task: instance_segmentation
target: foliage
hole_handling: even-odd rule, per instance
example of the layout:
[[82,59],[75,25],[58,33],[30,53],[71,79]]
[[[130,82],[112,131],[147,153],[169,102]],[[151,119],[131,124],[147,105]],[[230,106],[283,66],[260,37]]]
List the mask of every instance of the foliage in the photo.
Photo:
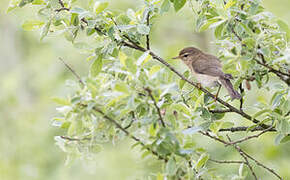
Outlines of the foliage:
[[[87,157],[102,150],[102,144],[110,141],[114,142],[129,137],[137,142],[133,146],[142,146],[143,158],[149,155],[155,156],[164,163],[163,171],[156,175],[158,179],[170,178],[177,179],[221,178],[225,176],[208,167],[208,161],[214,161],[207,150],[194,144],[194,137],[200,134],[211,138],[228,146],[233,146],[241,155],[242,161],[215,161],[219,163],[241,163],[240,170],[230,179],[243,179],[250,175],[256,176],[248,159],[252,159],[237,144],[259,136],[270,131],[275,131],[276,136],[275,141],[276,145],[288,141],[290,132],[289,121],[290,103],[289,98],[289,53],[288,42],[290,35],[290,31],[286,23],[276,19],[270,12],[265,12],[259,0],[251,0],[243,1],[231,0],[225,1],[217,0],[211,1],[207,0],[191,1],[187,3],[192,9],[195,16],[194,26],[197,32],[213,29],[216,40],[216,44],[220,46],[219,57],[223,62],[225,71],[235,76],[235,88],[239,88],[243,94],[243,98],[240,102],[240,109],[228,103],[229,97],[218,98],[215,102],[212,94],[204,88],[192,88],[198,86],[187,79],[190,73],[185,69],[180,74],[169,64],[153,52],[150,48],[150,33],[153,25],[158,17],[173,9],[177,12],[182,12],[187,0],[146,0],[141,8],[137,10],[129,9],[123,13],[110,11],[109,1],[96,1],[26,0],[12,0],[8,9],[10,11],[18,7],[33,6],[38,6],[38,18],[33,20],[26,20],[22,27],[26,30],[40,30],[40,39],[50,36],[62,36],[76,47],[88,54],[87,61],[92,61],[88,76],[79,80],[80,84],[71,84],[77,88],[75,93],[68,98],[53,98],[61,107],[57,108],[60,116],[55,118],[52,124],[66,131],[65,135],[54,138],[60,148],[68,154],[69,160],[78,157]],[[259,88],[265,88],[270,92],[272,97],[270,103],[261,98],[250,107],[254,109],[252,117],[243,111],[243,100],[247,98],[243,83],[247,84],[248,90],[255,82]],[[230,131],[234,132],[238,129],[246,132],[240,140],[234,141],[224,136],[223,131]],[[225,118],[225,114],[230,112],[238,114],[240,118],[234,123]],[[272,77],[280,79],[277,84],[268,83]],[[247,135],[251,131],[262,131],[252,136]],[[275,171],[264,168],[279,178]],[[245,121],[252,123],[243,128]],[[250,169],[243,169],[245,164]]]

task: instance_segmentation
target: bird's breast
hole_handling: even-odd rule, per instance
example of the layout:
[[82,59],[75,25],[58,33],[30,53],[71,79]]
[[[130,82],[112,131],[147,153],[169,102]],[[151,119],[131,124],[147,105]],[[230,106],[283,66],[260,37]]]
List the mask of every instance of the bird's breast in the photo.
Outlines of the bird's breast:
[[217,77],[207,75],[203,74],[196,73],[193,69],[192,72],[193,75],[199,83],[203,86],[209,87],[214,86],[216,86],[219,78]]

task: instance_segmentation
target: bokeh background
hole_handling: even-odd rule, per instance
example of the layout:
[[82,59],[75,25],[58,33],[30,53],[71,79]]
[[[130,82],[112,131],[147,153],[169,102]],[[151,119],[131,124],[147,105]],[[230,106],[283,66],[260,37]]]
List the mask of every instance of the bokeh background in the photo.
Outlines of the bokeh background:
[[[0,123],[0,180],[46,180],[57,179],[61,180],[96,179],[145,179],[149,176],[154,177],[153,174],[159,172],[161,168],[156,160],[148,158],[143,160],[136,150],[129,149],[132,142],[128,140],[106,145],[101,153],[97,154],[93,161],[76,160],[66,167],[65,163],[66,155],[54,144],[54,136],[61,135],[61,131],[51,126],[51,118],[56,115],[56,106],[50,98],[57,96],[67,96],[71,90],[66,85],[66,81],[74,78],[71,74],[57,58],[61,57],[74,67],[77,72],[83,76],[87,75],[89,64],[86,60],[86,55],[77,50],[63,38],[50,37],[40,42],[38,32],[26,32],[21,29],[21,25],[25,20],[36,16],[30,8],[19,9],[6,15],[9,0],[0,0]],[[173,57],[183,46],[194,45],[214,54],[216,47],[211,43],[212,39],[211,33],[194,33],[193,26],[193,15],[188,7],[183,10],[176,14],[171,12],[165,16],[158,18],[154,27],[152,40],[153,48],[164,57]],[[247,147],[247,151],[258,154],[257,158],[280,172],[286,179],[290,179],[289,143],[277,146],[273,144],[274,136],[264,135],[257,143],[250,143]],[[264,0],[263,3],[266,9],[290,24],[290,0]],[[121,11],[130,8],[135,9],[142,4],[142,0],[111,0],[110,10]],[[205,142],[204,147],[211,146],[210,151],[222,156],[228,152],[219,152],[222,146]],[[233,169],[237,171],[238,167],[219,168],[224,172],[231,173]],[[271,175],[265,175],[265,179],[273,179]]]

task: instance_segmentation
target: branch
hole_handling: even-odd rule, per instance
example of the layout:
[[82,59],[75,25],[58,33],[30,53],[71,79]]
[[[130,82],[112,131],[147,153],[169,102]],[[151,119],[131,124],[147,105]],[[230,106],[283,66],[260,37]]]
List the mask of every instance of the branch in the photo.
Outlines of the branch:
[[[255,179],[255,180],[259,180],[258,179],[252,167],[249,162],[247,157],[244,153],[239,146],[235,145],[234,146],[234,147],[240,154],[244,159],[246,163],[245,163],[249,168],[251,172]],[[227,136],[230,142],[231,142],[231,140],[229,136]]]
[[219,160],[211,159],[210,157],[209,161],[210,161],[221,164],[238,164],[247,163],[245,161],[241,161],[231,160]]
[[160,108],[158,106],[152,94],[152,93],[151,89],[147,88],[144,88],[145,91],[147,91],[149,96],[153,102],[156,109],[158,113],[159,117],[159,119],[163,127],[166,127],[165,123],[161,114]]
[[240,91],[242,98],[241,96],[240,103],[240,111],[243,111],[243,105],[244,101],[243,96],[244,88],[242,86],[242,82],[239,86]]
[[257,165],[262,167],[267,170],[271,173],[275,175],[278,179],[283,180],[283,178],[279,175],[277,174],[279,173],[277,173],[272,169],[268,167],[267,167],[261,163],[257,160],[255,159],[244,151],[242,149],[242,151],[244,154],[246,156],[250,159],[254,161]]
[[77,138],[73,138],[65,136],[60,136],[61,138],[69,141],[88,141],[92,139],[90,138],[83,138],[81,139]]
[[230,145],[232,145],[243,142],[249,140],[253,138],[257,138],[270,130],[271,130],[273,125],[272,126],[267,129],[266,129],[259,133],[255,135],[249,136],[236,141],[232,141],[231,140]]
[[94,110],[99,113],[107,120],[113,124],[119,129],[123,132],[129,137],[135,141],[141,144],[143,147],[144,148],[149,151],[159,159],[164,160],[166,163],[168,160],[168,159],[159,155],[156,151],[152,150],[151,148],[147,146],[138,138],[133,135],[132,135],[115,120],[106,115],[104,112],[96,107],[93,107]]
[[[289,73],[285,73],[279,70],[277,70],[270,66],[266,64],[266,62],[265,58],[263,54],[258,52],[257,55],[261,57],[262,62],[261,62],[258,60],[254,59],[257,63],[267,68],[268,70],[269,68],[269,72],[271,72],[278,76],[278,77],[288,85],[290,85],[290,75]],[[247,46],[241,41],[243,41],[241,37],[237,34],[233,27],[231,27],[231,30],[232,32],[239,41],[241,42],[242,46]],[[287,78],[283,77],[285,76],[289,77]],[[261,45],[258,45],[258,49],[260,46]]]
[[[219,103],[229,108],[231,111],[241,115],[243,117],[252,122],[257,124],[261,122],[256,119],[253,119],[251,116],[240,110],[239,110],[233,106],[219,98],[217,98],[206,89],[197,85],[197,84],[191,81],[186,78],[174,68],[167,62],[163,59],[151,51],[149,51],[151,56],[156,60],[158,61],[167,67],[173,72],[179,76],[179,77],[193,86],[197,88],[205,93],[209,96],[216,99]],[[127,47],[143,52],[145,52],[148,50],[140,46],[135,42],[131,40],[128,36],[124,35],[124,37],[130,42],[122,41],[120,43]],[[107,36],[107,34],[101,31],[99,28],[95,27],[95,30],[99,32],[103,35]],[[259,125],[265,129],[269,128],[269,126],[264,124]],[[87,20],[83,18],[82,21],[87,24],[88,24]],[[119,42],[118,40],[114,39],[114,41]]]
[[131,127],[135,119],[136,119],[134,111],[131,112],[132,115],[132,119],[129,124],[125,127],[123,128],[126,129],[127,129]]
[[[255,159],[240,148],[239,149],[239,153],[242,152],[241,157],[242,155],[242,154],[248,158],[252,160],[258,165],[262,167],[270,172],[275,175],[278,179],[282,180],[281,176],[277,175],[279,174],[277,173],[272,169],[267,167]],[[209,132],[205,132],[199,131],[200,134],[201,132],[201,134],[206,136],[227,146],[228,145],[237,146],[236,144],[232,145],[231,142],[226,142],[226,141],[214,136],[210,135]]]
[[54,10],[57,12],[64,11],[62,10],[69,11],[70,11],[70,9],[65,7],[65,6],[62,0],[60,0],[58,1],[61,7],[61,8]]
[[[185,81],[191,85],[197,88],[205,93],[209,96],[213,98],[215,98],[215,95],[211,94],[208,90],[204,88],[199,86],[195,83],[186,78],[174,68],[167,62],[163,59],[154,53],[155,52],[150,51],[150,54],[153,58],[154,59],[158,61],[164,65],[168,68],[173,72],[178,75],[181,79]],[[219,98],[216,98],[216,101],[225,106],[233,112],[234,112],[240,115],[250,121],[257,124],[261,122],[256,119],[254,119],[249,115],[244,112],[239,110],[233,106],[223,100]],[[269,128],[269,126],[264,124],[259,125],[265,129]],[[140,50],[144,52],[146,51],[145,49],[140,47],[138,50]]]
[[68,64],[60,57],[59,56],[59,60],[69,69],[78,80],[81,85],[84,86],[85,86],[85,84],[81,79],[80,77],[72,67]]
[[[243,126],[239,127],[225,128],[219,129],[219,132],[237,132],[248,131],[248,128],[250,127]],[[264,131],[265,129],[261,127],[256,127],[250,130],[251,132],[258,131]],[[269,132],[276,132],[276,130],[272,128],[270,130],[266,130]]]
[[[150,34],[147,34],[146,37],[146,46],[147,50],[150,50]],[[146,17],[146,21],[148,28],[150,25],[150,11],[149,11]]]
[[235,112],[229,109],[215,109],[213,110],[209,110],[210,113],[222,113]]

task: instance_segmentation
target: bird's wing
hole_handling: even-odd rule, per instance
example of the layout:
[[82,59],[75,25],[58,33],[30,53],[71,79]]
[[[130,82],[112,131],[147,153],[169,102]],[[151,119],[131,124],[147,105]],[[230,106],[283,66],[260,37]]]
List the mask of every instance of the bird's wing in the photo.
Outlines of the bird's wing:
[[224,77],[225,75],[225,74],[222,70],[222,66],[219,60],[219,59],[214,56],[205,54],[204,56],[200,57],[201,58],[197,60],[192,63],[193,70],[197,73],[203,74],[207,75],[212,76]]

